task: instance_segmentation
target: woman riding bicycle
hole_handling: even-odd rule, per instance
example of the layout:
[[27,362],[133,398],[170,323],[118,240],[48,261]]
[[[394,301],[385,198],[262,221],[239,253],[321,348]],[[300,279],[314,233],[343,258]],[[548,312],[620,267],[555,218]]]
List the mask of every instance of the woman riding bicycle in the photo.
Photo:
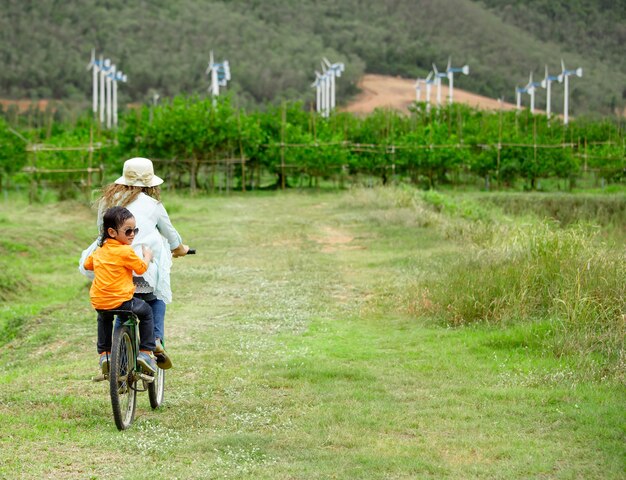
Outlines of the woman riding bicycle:
[[162,179],[154,174],[153,165],[149,159],[137,157],[128,160],[124,163],[123,174],[113,183],[105,187],[98,201],[98,216],[97,225],[100,232],[104,212],[110,207],[119,206],[127,208],[135,217],[139,231],[133,243],[136,252],[140,255],[140,245],[146,245],[153,253],[153,258],[156,268],[151,268],[142,275],[132,277],[136,287],[135,296],[147,302],[153,310],[157,364],[162,368],[171,368],[171,362],[163,347],[165,337],[164,324],[166,304],[171,303],[172,297],[170,281],[170,271],[172,263],[172,256],[179,257],[187,254],[190,248],[182,242],[182,238],[171,222],[168,214],[160,199],[160,190],[159,185],[163,183]]

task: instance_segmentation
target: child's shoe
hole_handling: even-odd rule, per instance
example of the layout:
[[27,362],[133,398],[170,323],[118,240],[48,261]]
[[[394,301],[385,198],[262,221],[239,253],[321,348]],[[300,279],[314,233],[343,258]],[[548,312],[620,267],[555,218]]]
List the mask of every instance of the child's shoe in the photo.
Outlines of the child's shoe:
[[149,352],[140,351],[137,357],[137,363],[141,366],[145,373],[152,374],[156,374],[157,367],[154,359],[151,353]]
[[99,362],[99,366],[103,375],[108,375],[110,367],[110,352],[103,352],[100,356]]

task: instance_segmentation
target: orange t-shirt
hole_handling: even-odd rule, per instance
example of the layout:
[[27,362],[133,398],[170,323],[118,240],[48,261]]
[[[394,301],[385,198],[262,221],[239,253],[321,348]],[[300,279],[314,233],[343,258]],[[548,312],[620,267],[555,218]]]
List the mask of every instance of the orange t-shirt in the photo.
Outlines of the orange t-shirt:
[[139,275],[144,274],[148,267],[145,262],[139,258],[130,245],[125,244],[108,237],[102,247],[96,249],[84,262],[84,269],[94,271],[95,277],[90,290],[91,303],[95,309],[108,310],[117,308],[124,302],[131,299],[135,290],[132,276],[133,270]]

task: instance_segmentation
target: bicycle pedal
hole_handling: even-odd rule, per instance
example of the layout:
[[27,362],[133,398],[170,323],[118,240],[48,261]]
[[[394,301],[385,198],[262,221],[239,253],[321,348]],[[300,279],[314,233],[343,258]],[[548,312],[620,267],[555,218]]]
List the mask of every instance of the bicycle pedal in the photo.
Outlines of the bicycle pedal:
[[151,383],[154,382],[155,378],[156,377],[143,373],[138,373],[137,376],[145,382],[147,383]]

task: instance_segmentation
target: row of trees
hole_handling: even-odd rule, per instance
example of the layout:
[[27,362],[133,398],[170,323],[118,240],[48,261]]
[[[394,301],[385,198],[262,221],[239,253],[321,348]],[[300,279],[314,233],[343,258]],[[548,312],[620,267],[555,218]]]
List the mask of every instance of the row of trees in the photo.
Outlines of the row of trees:
[[376,177],[380,182],[403,181],[430,188],[438,185],[485,182],[505,188],[522,181],[528,189],[536,188],[538,179],[552,177],[574,181],[585,171],[594,171],[608,182],[622,182],[625,172],[624,131],[619,123],[578,120],[565,127],[557,120],[550,122],[543,116],[534,116],[527,112],[485,112],[458,105],[427,111],[424,104],[416,104],[410,116],[381,109],[364,118],[345,113],[334,113],[327,120],[293,102],[262,111],[246,112],[234,108],[226,96],[214,106],[210,100],[191,97],[178,97],[156,107],[143,107],[123,114],[118,132],[100,131],[90,117],[84,117],[74,125],[50,121],[37,128],[16,130],[0,119],[0,174],[4,184],[30,181],[35,173],[39,179],[74,179],[85,175],[75,171],[101,165],[113,175],[118,173],[124,160],[133,156],[146,156],[162,164],[157,167],[174,185],[213,189],[216,185],[216,176],[227,175],[232,188],[284,187],[305,182],[316,184],[322,179],[348,181]]

